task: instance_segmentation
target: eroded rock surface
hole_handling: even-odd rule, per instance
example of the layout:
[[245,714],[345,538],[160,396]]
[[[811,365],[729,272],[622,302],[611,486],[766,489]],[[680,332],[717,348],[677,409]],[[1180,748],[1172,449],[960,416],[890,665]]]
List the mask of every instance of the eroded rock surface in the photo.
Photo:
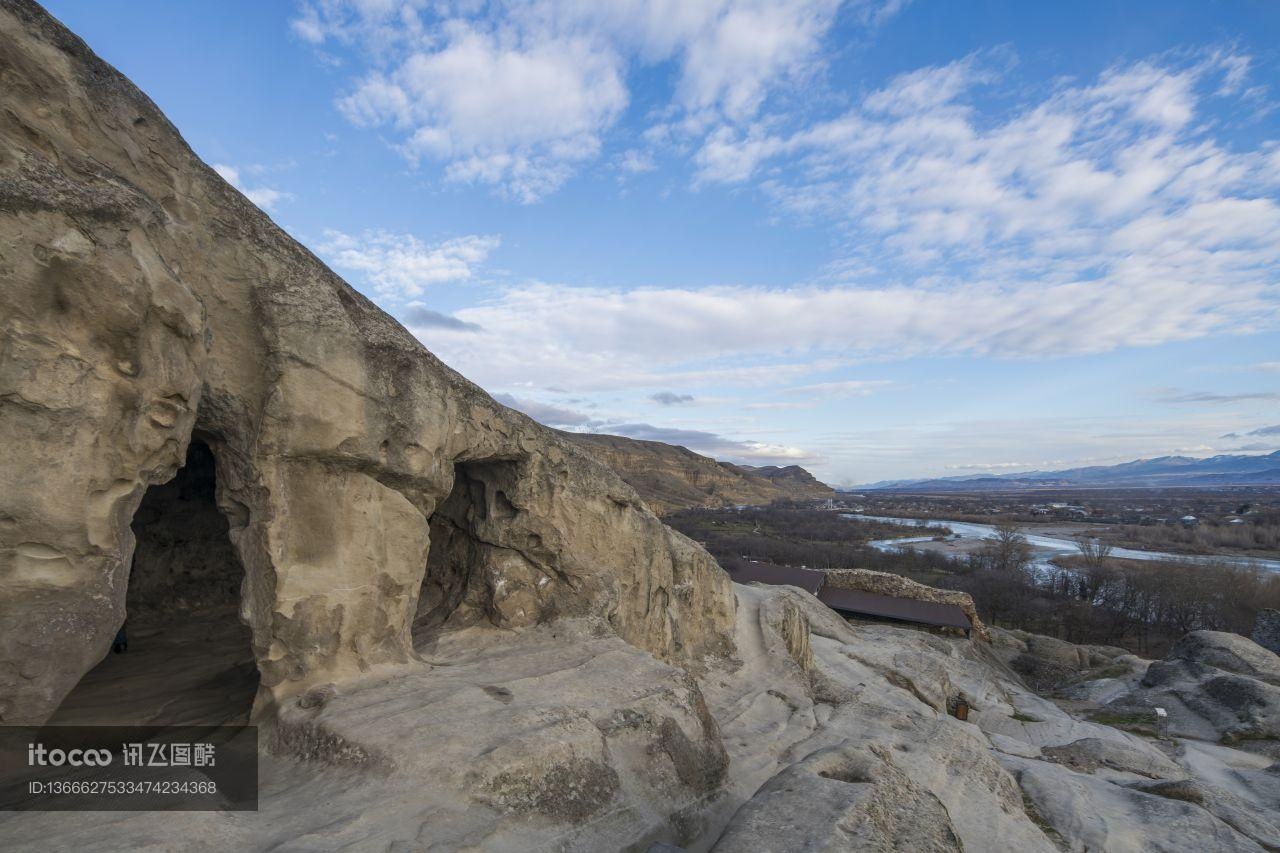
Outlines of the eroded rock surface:
[[1195,631],[1178,641],[1163,661],[1135,662],[1118,656],[1113,663],[1128,668],[1128,674],[1105,682],[1085,682],[1074,686],[1068,695],[1097,700],[1102,714],[1131,720],[1136,727],[1154,726],[1154,708],[1165,708],[1171,734],[1209,741],[1238,741],[1264,749],[1280,740],[1280,657],[1242,636],[1223,632]]
[[964,850],[944,806],[936,797],[913,782],[882,748],[834,747],[814,753],[770,779],[735,816],[712,850],[721,853],[756,851],[764,853],[855,850],[866,851],[908,850],[935,853]]
[[217,460],[217,501],[240,565],[233,569],[261,678],[260,713],[310,687],[413,659],[411,631],[485,623],[517,629],[568,617],[600,617],[621,638],[666,660],[691,663],[724,650],[734,615],[729,581],[703,550],[663,526],[618,477],[549,430],[499,404],[431,356],[416,339],[330,271],[199,160],[150,101],[32,2],[5,0],[0,6],[4,107],[0,114],[0,277],[4,282],[0,335],[0,579],[0,722],[42,721],[104,653],[126,614],[135,517],[147,488],[173,478],[195,436]]

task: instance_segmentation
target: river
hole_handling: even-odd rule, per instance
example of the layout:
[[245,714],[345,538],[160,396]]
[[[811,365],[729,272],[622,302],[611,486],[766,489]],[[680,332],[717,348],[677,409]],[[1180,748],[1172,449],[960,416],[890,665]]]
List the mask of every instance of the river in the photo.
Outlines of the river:
[[[1111,550],[1111,557],[1147,561],[1178,561],[1198,563],[1211,563],[1258,567],[1271,571],[1280,572],[1280,560],[1231,556],[1178,554],[1116,547]],[[846,518],[859,519],[919,527],[937,526],[950,528],[959,539],[996,539],[995,525],[939,519],[915,519],[853,514],[846,514]],[[1054,570],[1050,562],[1055,557],[1081,553],[1078,544],[1072,539],[1037,534],[1024,527],[1022,531],[1033,551],[1033,567],[1039,573]],[[898,551],[917,543],[931,541],[934,536],[920,536],[871,541],[872,547],[882,551]]]

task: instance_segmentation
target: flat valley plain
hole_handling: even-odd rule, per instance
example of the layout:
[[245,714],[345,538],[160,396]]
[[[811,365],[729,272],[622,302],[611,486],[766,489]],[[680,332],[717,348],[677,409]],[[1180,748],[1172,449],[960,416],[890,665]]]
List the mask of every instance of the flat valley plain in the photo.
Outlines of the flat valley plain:
[[[1115,547],[1196,555],[1214,555],[1280,559],[1280,489],[1272,487],[1212,489],[1081,489],[987,493],[947,493],[913,494],[908,491],[875,491],[844,495],[844,501],[858,506],[867,515],[940,520],[955,520],[986,524],[1015,523],[1027,533],[1066,538],[1081,536],[1096,537]],[[952,543],[930,543],[923,547],[949,554],[966,553],[976,545],[963,539]]]

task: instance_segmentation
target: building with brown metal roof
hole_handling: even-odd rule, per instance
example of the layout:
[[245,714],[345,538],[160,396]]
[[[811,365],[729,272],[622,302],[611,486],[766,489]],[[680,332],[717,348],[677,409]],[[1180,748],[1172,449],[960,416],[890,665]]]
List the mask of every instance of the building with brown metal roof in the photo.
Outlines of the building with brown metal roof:
[[973,627],[969,617],[957,605],[915,600],[856,590],[838,588],[823,584],[816,597],[829,607],[845,617],[868,617],[940,627],[956,628],[967,632]]
[[789,585],[798,587],[817,597],[826,580],[826,574],[823,572],[776,564],[757,562],[750,562],[736,565],[729,571],[733,580],[740,583],[758,582],[770,585]]
[[824,604],[844,617],[881,619],[912,624],[958,629],[968,635],[973,625],[968,615],[957,605],[836,587],[829,584],[826,572],[768,563],[748,562],[735,565],[730,572],[732,579],[740,583],[758,582],[770,585],[787,585],[797,587],[815,596]]

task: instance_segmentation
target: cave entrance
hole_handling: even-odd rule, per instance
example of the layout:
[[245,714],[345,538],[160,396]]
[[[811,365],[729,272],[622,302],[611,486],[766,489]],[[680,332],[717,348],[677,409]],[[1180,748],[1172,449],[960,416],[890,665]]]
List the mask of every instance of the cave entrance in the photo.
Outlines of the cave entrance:
[[126,596],[125,651],[111,651],[69,694],[50,721],[56,724],[128,724],[247,723],[260,678],[252,650],[252,633],[238,615],[244,569],[229,536],[229,524],[216,505],[215,454],[205,442],[193,438],[184,465],[169,482],[149,487],[131,523],[136,543]]
[[412,632],[415,646],[420,649],[446,628],[463,627],[484,615],[483,592],[471,581],[487,558],[491,546],[484,543],[498,531],[491,528],[514,519],[518,512],[506,495],[519,477],[519,463],[512,460],[484,460],[456,463],[453,488],[430,518],[430,548]]

